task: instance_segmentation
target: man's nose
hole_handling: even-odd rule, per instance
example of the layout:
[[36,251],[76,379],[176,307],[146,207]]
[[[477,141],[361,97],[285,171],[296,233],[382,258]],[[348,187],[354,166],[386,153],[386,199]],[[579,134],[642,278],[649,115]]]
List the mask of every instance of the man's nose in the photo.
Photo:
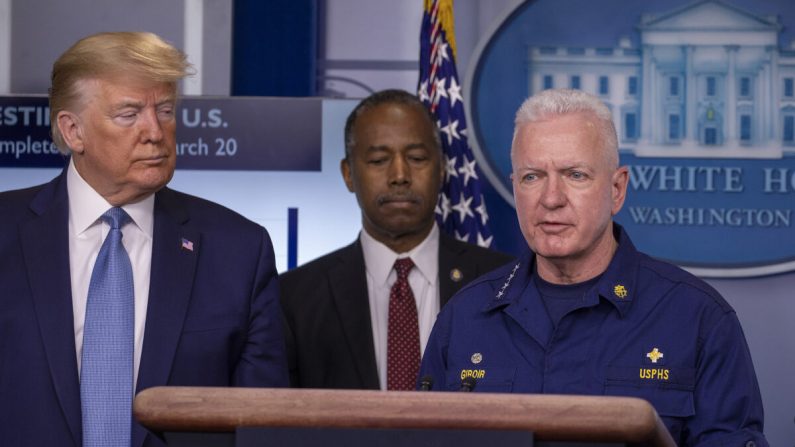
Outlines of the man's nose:
[[163,139],[164,134],[162,122],[160,120],[157,113],[154,109],[145,109],[142,113],[142,136],[145,142],[157,143]]
[[558,208],[564,206],[567,201],[565,191],[565,186],[562,181],[562,180],[554,176],[549,176],[545,182],[541,193],[540,202],[545,208],[552,209]]
[[401,156],[395,156],[390,164],[389,171],[389,178],[390,184],[406,184],[411,182],[411,172],[410,167],[406,159]]

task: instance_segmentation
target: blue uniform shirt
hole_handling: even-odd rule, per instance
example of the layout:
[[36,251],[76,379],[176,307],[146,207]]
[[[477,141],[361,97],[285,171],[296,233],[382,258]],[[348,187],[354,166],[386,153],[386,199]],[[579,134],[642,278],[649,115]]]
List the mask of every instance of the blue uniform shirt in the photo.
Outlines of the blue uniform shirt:
[[476,378],[475,391],[529,393],[633,396],[650,401],[679,446],[711,445],[722,446],[768,445],[763,436],[763,411],[758,385],[746,341],[735,313],[715,289],[681,269],[638,252],[622,228],[614,223],[619,246],[605,273],[584,297],[580,306],[563,317],[555,329],[532,280],[534,256],[529,253],[516,263],[491,272],[462,289],[440,312],[423,357],[420,376],[432,376],[435,390],[458,390],[464,377]]

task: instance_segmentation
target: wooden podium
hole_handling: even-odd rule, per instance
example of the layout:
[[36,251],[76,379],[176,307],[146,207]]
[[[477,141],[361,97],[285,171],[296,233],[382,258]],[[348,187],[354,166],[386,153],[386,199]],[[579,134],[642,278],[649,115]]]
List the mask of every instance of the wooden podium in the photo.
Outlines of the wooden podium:
[[[449,433],[500,432],[533,432],[528,445],[595,445],[675,447],[674,442],[652,406],[644,400],[624,397],[505,394],[450,392],[405,392],[247,388],[157,387],[145,390],[138,394],[134,403],[134,415],[144,426],[157,433],[165,433],[168,445],[237,445],[234,436],[249,428],[306,430],[319,428],[332,429],[442,430]],[[500,443],[489,443],[487,447],[494,447]]]

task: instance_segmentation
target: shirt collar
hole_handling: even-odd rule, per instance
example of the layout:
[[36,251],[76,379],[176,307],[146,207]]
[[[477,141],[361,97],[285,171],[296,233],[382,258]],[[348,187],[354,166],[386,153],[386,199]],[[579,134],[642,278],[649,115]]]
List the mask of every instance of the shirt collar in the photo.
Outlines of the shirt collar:
[[360,237],[366,269],[377,284],[386,286],[389,276],[393,269],[395,261],[399,258],[410,257],[414,263],[416,268],[423,276],[427,282],[433,286],[436,284],[438,276],[438,259],[439,231],[437,226],[433,225],[431,230],[423,241],[407,253],[396,253],[384,244],[373,238],[364,228],[360,233]]
[[496,288],[493,295],[483,308],[483,312],[488,312],[498,308],[504,307],[518,300],[531,280],[534,262],[534,252],[527,250],[516,260],[510,270],[506,270],[504,275],[495,282]]
[[[69,200],[69,217],[71,226],[77,235],[81,234],[89,228],[112,206],[83,179],[74,166],[74,161],[72,158],[67,171],[67,188]],[[135,224],[147,238],[153,239],[153,227],[154,193],[145,199],[138,202],[122,206]]]
[[[618,242],[618,246],[607,268],[600,279],[585,298],[585,303],[590,306],[596,306],[599,302],[600,298],[612,304],[623,318],[628,312],[637,291],[635,285],[639,262],[639,253],[634,246],[625,230],[618,224],[613,222],[614,236]],[[504,276],[502,286],[497,291],[494,297],[488,301],[482,311],[487,312],[513,303],[521,298],[532,277],[534,271],[535,257],[532,252],[525,252],[515,264],[514,268]]]
[[637,290],[636,283],[640,255],[624,229],[618,223],[613,223],[614,234],[618,242],[618,246],[610,263],[594,289],[600,297],[610,302],[615,306],[622,317],[626,315],[636,295]]

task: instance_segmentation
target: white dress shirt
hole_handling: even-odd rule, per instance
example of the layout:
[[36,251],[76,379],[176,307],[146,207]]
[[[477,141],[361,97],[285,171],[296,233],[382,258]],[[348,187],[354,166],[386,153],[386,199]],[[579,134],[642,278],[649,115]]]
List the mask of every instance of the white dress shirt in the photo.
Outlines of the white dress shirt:
[[[87,183],[76,170],[71,160],[67,175],[67,184],[69,203],[69,251],[75,343],[79,375],[81,365],[82,343],[88,290],[95,262],[102,244],[109,232],[110,226],[99,218],[112,206]],[[152,254],[154,194],[139,202],[121,206],[133,220],[122,228],[122,241],[131,262],[133,276],[135,308],[134,335],[134,379],[136,384],[143,342],[145,319],[148,301]]]
[[423,353],[439,309],[440,294],[439,293],[438,270],[439,230],[435,224],[428,236],[417,246],[409,252],[398,254],[371,236],[363,229],[360,234],[366,270],[367,285],[376,361],[381,390],[387,387],[387,340],[389,299],[392,286],[398,278],[393,267],[396,259],[410,257],[415,265],[410,272],[408,278],[417,306],[421,353]]

